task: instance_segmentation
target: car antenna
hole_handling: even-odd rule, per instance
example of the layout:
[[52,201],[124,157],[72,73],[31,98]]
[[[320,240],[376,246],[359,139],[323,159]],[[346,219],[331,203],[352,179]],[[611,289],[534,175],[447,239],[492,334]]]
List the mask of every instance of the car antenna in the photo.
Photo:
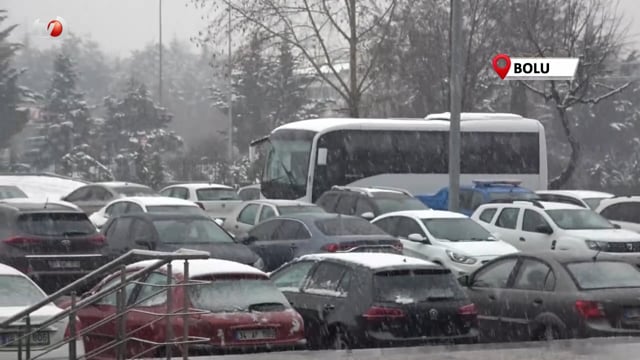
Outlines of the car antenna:
[[44,209],[47,209],[48,201],[48,197],[46,197],[44,205]]

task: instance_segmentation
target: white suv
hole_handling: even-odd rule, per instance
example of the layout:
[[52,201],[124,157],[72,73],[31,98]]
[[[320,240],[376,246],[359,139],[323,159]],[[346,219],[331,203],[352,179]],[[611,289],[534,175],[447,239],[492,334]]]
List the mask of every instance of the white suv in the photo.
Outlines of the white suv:
[[515,201],[502,203],[491,203],[482,205],[472,214],[471,218],[479,222],[506,242],[510,243],[522,251],[536,252],[550,250],[561,250],[596,254],[600,252],[634,255],[640,255],[640,234],[620,228],[592,210],[574,205],[562,203],[530,201]]
[[612,222],[619,225],[624,229],[635,231],[640,233],[640,196],[624,196],[601,201],[601,202],[596,210],[599,214],[608,219]]

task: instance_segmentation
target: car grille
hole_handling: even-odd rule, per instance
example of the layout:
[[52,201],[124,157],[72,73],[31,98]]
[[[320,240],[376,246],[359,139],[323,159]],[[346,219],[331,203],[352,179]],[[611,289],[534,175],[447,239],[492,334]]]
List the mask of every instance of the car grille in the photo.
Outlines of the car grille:
[[607,247],[605,251],[608,252],[622,253],[627,252],[640,252],[640,242],[609,242]]

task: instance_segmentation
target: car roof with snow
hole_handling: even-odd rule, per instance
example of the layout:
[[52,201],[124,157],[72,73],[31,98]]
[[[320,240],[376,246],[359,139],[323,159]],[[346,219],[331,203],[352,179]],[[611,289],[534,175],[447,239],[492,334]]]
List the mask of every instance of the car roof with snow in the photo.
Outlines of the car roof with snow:
[[[188,265],[189,278],[195,278],[213,275],[240,274],[261,275],[267,278],[267,274],[260,270],[251,266],[232,261],[220,259],[211,258],[209,259],[200,259],[188,260]],[[126,269],[132,269],[145,268],[155,264],[160,260],[146,260],[127,265]],[[173,274],[179,274],[184,275],[184,260],[175,260],[171,262]],[[159,269],[166,271],[168,266],[164,265]]]
[[449,218],[468,218],[468,216],[460,213],[443,210],[424,209],[426,210],[409,210],[386,213],[373,220],[394,216],[404,216],[419,219]]
[[59,209],[60,208],[66,208],[74,210],[81,210],[78,206],[70,202],[65,201],[61,200],[55,200],[32,198],[12,198],[8,199],[4,199],[0,200],[0,204],[5,204],[17,207],[18,208],[43,208],[50,207]]
[[85,185],[88,186],[95,185],[102,186],[111,188],[122,187],[141,187],[148,188],[148,186],[141,184],[131,182],[113,181],[109,181],[105,182],[98,182]]
[[144,206],[186,206],[199,207],[196,203],[186,200],[177,198],[161,196],[136,196],[132,197],[126,197],[115,200],[106,205],[109,206],[114,203],[123,202],[133,202],[139,205]]
[[173,184],[162,189],[163,190],[170,188],[179,187],[184,187],[192,190],[205,189],[223,189],[234,190],[233,187],[227,185],[212,183],[181,183],[177,184]]
[[441,267],[432,262],[416,258],[390,253],[375,253],[353,252],[346,252],[344,253],[323,253],[304,255],[299,258],[300,261],[307,260],[317,261],[328,260],[341,261],[365,267],[374,270],[379,270],[387,268],[392,268]]
[[303,201],[296,200],[274,199],[257,199],[255,200],[250,200],[245,202],[247,203],[264,204],[268,204],[276,206],[318,206],[315,204]]
[[540,190],[535,192],[538,194],[553,194],[569,196],[576,197],[581,199],[590,198],[600,198],[602,197],[607,198],[611,198],[615,196],[613,194],[605,192],[586,190]]

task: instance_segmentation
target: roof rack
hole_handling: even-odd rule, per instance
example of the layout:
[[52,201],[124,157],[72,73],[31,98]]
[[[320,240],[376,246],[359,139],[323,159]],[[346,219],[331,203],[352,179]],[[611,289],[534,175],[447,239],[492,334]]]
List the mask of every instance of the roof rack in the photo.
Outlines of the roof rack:
[[516,187],[521,185],[522,181],[517,179],[502,179],[500,180],[472,180],[473,184],[479,187],[487,187],[499,185],[510,185]]
[[489,203],[517,203],[519,202],[530,203],[539,208],[544,209],[544,207],[540,201],[532,199],[495,199],[488,202]]

